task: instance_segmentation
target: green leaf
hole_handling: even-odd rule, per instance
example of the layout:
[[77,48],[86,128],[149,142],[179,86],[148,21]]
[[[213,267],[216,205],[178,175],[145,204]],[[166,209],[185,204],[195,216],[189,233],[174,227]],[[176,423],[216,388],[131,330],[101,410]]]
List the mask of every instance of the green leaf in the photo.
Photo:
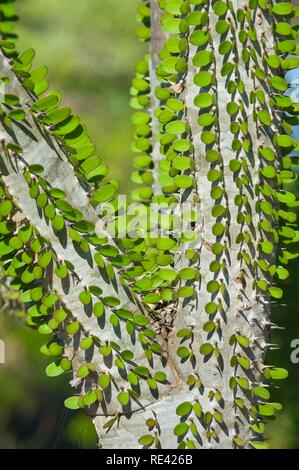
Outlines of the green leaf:
[[159,371],[155,373],[154,378],[155,381],[162,383],[167,381],[167,376],[164,372],[160,371]]
[[184,280],[192,280],[197,279],[199,274],[197,269],[193,268],[183,268],[179,273],[179,277]]
[[46,204],[47,206],[48,199],[47,194],[43,192],[39,194],[36,201],[37,202],[37,206],[41,209],[45,208]]
[[191,403],[189,402],[182,402],[176,409],[176,414],[179,416],[187,416],[191,413],[193,408]]
[[51,221],[52,226],[54,230],[58,232],[63,230],[64,226],[65,226],[64,219],[61,215],[56,215]]
[[157,385],[156,381],[152,378],[148,378],[147,381],[147,383],[150,389],[153,390],[157,390]]
[[56,377],[61,375],[65,372],[63,368],[62,368],[59,360],[48,365],[46,369],[46,375],[49,377]]
[[266,388],[262,387],[253,387],[252,392],[253,390],[254,395],[255,395],[266,400],[270,399],[270,394],[268,390]]
[[180,437],[186,435],[189,429],[189,428],[188,424],[183,422],[175,426],[174,430],[174,434],[178,437]]
[[218,292],[219,288],[220,287],[218,282],[215,280],[211,280],[213,281],[209,281],[207,285],[207,291],[210,293],[214,293]]
[[265,370],[264,374],[267,379],[280,380],[282,380],[288,377],[288,372],[286,369],[280,368],[270,368]]
[[152,293],[145,295],[144,300],[145,303],[149,304],[153,304],[157,303],[161,300],[161,296],[157,293]]
[[192,187],[193,185],[193,177],[185,175],[180,175],[175,178],[175,182],[178,187],[182,189],[186,189]]
[[283,22],[278,22],[273,26],[275,26],[275,30],[278,34],[288,36],[290,36],[292,31],[292,28],[290,24]]
[[182,121],[176,120],[178,121],[173,121],[168,124],[167,124],[165,129],[168,134],[174,134],[176,135],[181,134],[186,132],[186,123]]
[[278,201],[286,204],[290,204],[295,202],[296,201],[296,197],[293,193],[286,191],[276,192],[276,197]]
[[64,136],[76,130],[80,123],[80,121],[78,117],[70,116],[70,117],[66,119],[67,120],[63,122],[55,127],[54,134],[60,136]]
[[249,339],[245,336],[240,335],[236,335],[236,339],[239,344],[245,348],[248,348],[249,346]]
[[[46,324],[42,324],[44,325],[40,325],[39,329],[38,327],[38,331],[41,335],[45,335],[45,336],[49,335],[53,333],[53,330]],[[54,374],[53,377],[55,376]],[[60,375],[59,373],[58,375]]]
[[264,423],[256,423],[252,425],[251,428],[255,433],[263,434],[264,432],[265,427]]
[[208,333],[213,331],[215,330],[217,326],[214,322],[210,321],[208,322],[206,322],[203,327],[203,330]]
[[187,348],[183,346],[182,346],[177,349],[177,354],[180,358],[185,359],[189,357],[190,355],[190,350]]
[[83,404],[88,407],[89,407],[95,403],[98,400],[96,391],[95,390],[91,390],[85,394],[83,398]]
[[251,443],[250,443],[253,448],[258,449],[268,449],[269,447],[269,446],[266,442],[262,441],[251,441]]
[[80,346],[83,350],[87,350],[91,348],[93,344],[93,339],[91,337],[87,337],[80,341]]
[[214,132],[208,131],[203,131],[201,135],[201,140],[205,145],[209,145],[215,142],[216,138],[216,134]]
[[194,104],[199,108],[201,109],[208,108],[212,106],[214,101],[212,95],[208,93],[202,93],[197,96],[196,96],[194,100]]
[[193,58],[193,65],[197,67],[203,67],[210,64],[211,63],[213,59],[213,55],[211,52],[207,51],[201,51],[197,53],[196,53],[194,57]]
[[167,102],[166,104],[168,108],[175,112],[179,112],[183,110],[184,108],[184,103],[178,99],[170,98]]
[[134,369],[135,374],[136,374],[142,377],[147,377],[149,376],[149,372],[148,368],[141,366],[136,366]]
[[45,252],[39,256],[38,261],[39,266],[43,268],[44,269],[48,267],[52,260],[52,253],[47,251]]
[[66,193],[62,190],[57,188],[51,188],[49,191],[49,195],[53,198],[58,199],[62,199],[66,197]]
[[185,328],[180,330],[179,330],[177,334],[177,337],[180,338],[188,339],[191,338],[192,334],[192,330]]
[[92,299],[92,297],[89,291],[83,291],[79,294],[79,298],[83,305],[89,305],[91,303]]
[[49,88],[49,84],[47,80],[42,80],[42,81],[35,85],[34,88],[34,93],[37,95],[35,96],[39,96],[45,93],[48,89]]
[[272,416],[274,415],[274,411],[273,407],[269,404],[261,404],[256,406],[257,413],[262,416]]
[[149,320],[146,316],[139,314],[134,316],[133,321],[136,325],[140,326],[140,327],[148,325],[149,321]]
[[236,115],[239,111],[240,108],[238,104],[234,102],[229,102],[226,107],[227,111],[230,116]]
[[32,289],[30,293],[30,294],[32,301],[37,302],[41,300],[43,296],[43,289],[41,287],[37,287],[33,289]]
[[40,174],[44,172],[44,167],[41,165],[37,164],[33,164],[28,167],[29,172],[35,174]]
[[45,66],[41,66],[31,70],[31,75],[30,79],[35,85],[39,83],[44,80],[47,75],[48,71],[48,68]]
[[128,405],[130,400],[130,396],[128,392],[124,391],[122,392],[120,392],[117,396],[118,401],[119,401],[122,406],[126,406]]
[[[62,356],[63,352],[63,347],[58,343],[56,342],[54,342],[49,345],[49,351],[52,356]],[[62,369],[65,371],[65,370],[63,367]],[[61,362],[60,365],[61,367]]]
[[193,297],[194,291],[193,287],[189,286],[185,286],[178,289],[177,294],[178,297],[187,298]]
[[112,184],[110,183],[101,187],[93,193],[92,200],[95,204],[100,204],[110,199],[115,195],[118,190],[119,189]]
[[84,364],[77,369],[76,373],[77,377],[78,377],[82,379],[86,378],[89,374],[89,369],[86,364],[85,366]]
[[95,225],[91,222],[85,220],[81,220],[73,226],[74,230],[81,233],[91,233],[94,231],[95,227]]
[[271,78],[270,78],[269,82],[271,86],[275,89],[279,91],[285,91],[288,87],[287,83],[285,79],[279,76],[275,76]]
[[205,44],[209,41],[210,37],[209,34],[204,31],[200,30],[197,30],[192,33],[191,34],[189,38],[191,44],[197,46],[201,46]]
[[12,42],[4,40],[0,40],[0,47],[4,48],[5,49],[15,49],[15,45],[14,42]]
[[55,274],[61,279],[66,279],[68,276],[68,270],[64,263],[60,265],[58,265],[55,269]]
[[205,343],[201,345],[199,349],[200,354],[204,355],[202,356],[207,356],[213,353],[214,349],[213,345],[209,343]]
[[278,299],[282,298],[283,294],[283,292],[281,288],[277,287],[269,287],[268,290],[272,298]]
[[162,21],[162,24],[163,30],[165,33],[176,34],[180,33],[180,30],[181,20],[177,18],[170,19],[167,17],[166,19]]
[[5,94],[4,97],[4,104],[8,105],[9,106],[15,106],[19,104],[19,98],[17,96],[10,94]]
[[59,309],[55,311],[53,317],[54,315],[55,320],[60,323],[64,321],[65,321],[68,316],[67,312],[66,311],[62,309]]
[[0,217],[6,218],[4,217],[6,217],[11,213],[13,209],[13,205],[11,201],[9,200],[5,200],[0,203]]
[[152,445],[154,441],[154,437],[151,435],[143,435],[138,441],[140,445],[148,447]]
[[104,373],[99,376],[98,383],[103,390],[107,389],[109,386],[111,382],[111,380],[109,375],[110,374]]
[[227,21],[223,20],[219,20],[216,24],[216,28],[215,28],[218,34],[223,34],[227,32],[230,26],[230,25]]
[[212,302],[210,302],[206,304],[205,309],[206,313],[210,315],[215,314],[218,308],[216,303]]
[[14,120],[17,121],[23,121],[26,117],[26,112],[21,109],[17,109],[10,111],[8,115],[9,118]]
[[250,366],[250,362],[248,358],[242,357],[238,357],[237,360],[240,366],[246,370],[249,370]]
[[[208,127],[209,126],[215,122],[215,116],[216,115],[207,113],[203,113],[199,115],[198,120],[198,124],[204,127]],[[213,140],[214,142],[214,139]]]
[[284,268],[280,266],[276,268],[276,274],[280,280],[284,280],[288,278],[290,274],[289,273],[287,270],[287,269]]
[[53,108],[59,104],[60,100],[60,96],[57,92],[53,92],[46,97],[42,98],[34,103],[32,107],[32,110],[36,112],[45,111],[47,111]]
[[195,402],[193,405],[193,409],[197,417],[200,418],[202,413],[202,406],[199,402]]
[[281,2],[274,5],[273,4],[272,11],[273,13],[278,16],[286,16],[291,15],[294,11],[292,4],[289,2]]
[[207,71],[199,71],[194,77],[194,82],[197,86],[201,87],[205,87],[210,85],[213,81],[214,79],[214,75],[211,73]]
[[221,16],[225,15],[226,11],[227,13],[228,6],[226,2],[222,1],[216,1],[213,6],[213,9],[216,14],[216,15]]
[[212,233],[216,236],[220,236],[224,233],[225,227],[224,225],[220,223],[216,223],[213,227],[212,229]]
[[246,377],[242,377],[237,379],[237,383],[242,389],[247,390],[249,389],[249,382],[247,378]]
[[113,425],[119,418],[119,416],[115,416],[104,424],[103,429],[110,429]]
[[175,151],[181,153],[190,150],[191,146],[191,144],[189,140],[185,139],[176,139],[178,140],[174,140],[172,146]]
[[226,62],[223,66],[221,70],[221,74],[222,76],[226,76],[230,74],[234,68],[234,65],[231,63],[230,62]]
[[293,140],[290,136],[282,134],[283,135],[277,135],[275,138],[276,142],[278,146],[283,148],[292,147],[293,145]]
[[101,318],[104,314],[105,312],[105,308],[103,303],[101,302],[96,302],[93,306],[93,312],[96,317]]
[[177,241],[171,238],[162,238],[158,241],[157,246],[157,248],[162,251],[169,250],[173,249],[176,245]]
[[262,123],[267,126],[270,126],[271,124],[271,118],[269,112],[265,110],[261,111],[260,110],[257,114],[258,118],[260,121]]
[[71,410],[76,410],[82,407],[79,405],[79,401],[80,397],[78,396],[73,396],[68,398],[64,401],[64,403],[65,407]]
[[78,332],[80,328],[80,324],[77,322],[72,322],[67,325],[66,330],[69,335],[74,335]]
[[294,40],[286,40],[284,41],[278,42],[277,47],[278,50],[282,53],[290,53],[296,49],[296,41]]
[[71,109],[66,107],[67,108],[64,108],[56,109],[47,113],[43,120],[45,123],[54,125],[64,121],[69,117],[71,113]]
[[33,60],[35,56],[35,52],[34,49],[30,48],[26,50],[17,57],[16,62],[21,64],[23,66],[30,65]]
[[187,170],[190,169],[190,159],[187,157],[181,156],[177,156],[172,162],[172,166],[177,169],[181,171]]
[[221,42],[220,46],[219,46],[218,50],[221,55],[226,55],[230,53],[232,49],[233,44],[232,43],[232,42],[226,40],[226,41]]
[[275,167],[274,167],[270,165],[266,165],[261,169],[261,173],[264,177],[272,179],[276,176],[276,171]]

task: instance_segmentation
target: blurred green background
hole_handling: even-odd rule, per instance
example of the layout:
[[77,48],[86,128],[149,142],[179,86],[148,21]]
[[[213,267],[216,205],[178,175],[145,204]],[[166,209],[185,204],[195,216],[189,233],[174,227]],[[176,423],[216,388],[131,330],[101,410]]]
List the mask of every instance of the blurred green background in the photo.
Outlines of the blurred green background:
[[[97,145],[99,153],[111,169],[111,175],[120,179],[123,191],[128,193],[131,187],[130,178],[132,163],[132,153],[130,148],[133,132],[130,119],[129,96],[130,81],[134,73],[134,65],[144,52],[144,46],[135,39],[135,22],[136,10],[139,0],[27,0],[20,0],[17,5],[21,20],[18,26],[20,50],[33,46],[36,51],[36,65],[48,64],[51,88],[56,88],[63,92],[64,102],[72,107],[88,127],[90,135]],[[67,376],[62,379],[48,379],[43,372],[48,361],[38,353],[42,340],[38,334],[24,327],[21,320],[12,315],[0,319],[0,337],[6,341],[7,365],[0,365],[0,448],[96,448],[96,436],[89,419],[79,412],[73,413],[64,409],[63,401],[70,393]],[[289,379],[272,392],[273,401],[283,402],[284,409],[267,429],[271,447],[278,448],[299,448],[299,364],[290,364],[291,340],[299,337],[298,304],[296,288],[299,282],[299,263],[294,262],[289,283],[285,290],[284,306],[274,308],[272,320],[286,327],[285,331],[276,331],[271,340],[281,345],[280,351],[274,351],[268,355],[268,363],[287,368],[290,373]]]

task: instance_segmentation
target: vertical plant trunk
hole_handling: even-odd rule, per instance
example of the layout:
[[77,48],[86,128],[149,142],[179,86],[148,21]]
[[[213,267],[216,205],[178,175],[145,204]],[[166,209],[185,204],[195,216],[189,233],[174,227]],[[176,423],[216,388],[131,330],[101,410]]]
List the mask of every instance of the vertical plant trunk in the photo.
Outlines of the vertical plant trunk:
[[[183,109],[177,116],[188,125],[183,137],[191,141],[191,150],[184,153],[193,160],[190,171],[185,171],[195,179],[191,190],[181,190],[180,202],[199,202],[197,223],[198,241],[191,247],[196,251],[195,261],[177,260],[176,270],[192,266],[199,270],[199,280],[193,283],[195,294],[193,298],[179,303],[171,333],[168,337],[168,364],[173,369],[176,381],[162,397],[122,422],[114,431],[103,437],[103,445],[109,447],[134,448],[137,436],[146,434],[145,422],[154,416],[159,424],[159,439],[163,448],[175,448],[185,442],[192,447],[191,441],[199,448],[230,448],[263,446],[259,432],[262,428],[261,417],[255,410],[260,400],[259,393],[268,395],[263,376],[266,345],[268,338],[270,296],[264,283],[271,288],[271,279],[259,266],[275,264],[275,250],[269,254],[263,251],[262,244],[265,238],[276,246],[275,234],[264,233],[261,226],[266,221],[277,226],[271,215],[263,213],[259,206],[263,199],[260,188],[264,181],[260,170],[265,164],[259,152],[264,148],[276,153],[273,137],[279,128],[279,121],[269,105],[274,92],[262,83],[255,71],[260,69],[270,76],[274,73],[265,64],[265,57],[275,55],[273,16],[258,8],[249,9],[243,2],[192,2],[189,9],[184,2],[152,1],[151,80],[152,102],[153,155],[156,195],[163,189],[163,174],[159,185],[159,168],[161,161],[170,159],[167,145],[161,146],[159,139],[165,134],[165,126],[157,117],[157,110],[167,108],[167,100],[157,99],[157,87],[169,90],[172,98],[183,104]],[[187,51],[171,55],[164,42],[174,38],[188,42]],[[169,58],[174,56],[186,60],[186,70],[177,74],[169,72]],[[161,29],[164,14],[169,21],[181,19],[181,31],[170,35],[171,26]],[[271,126],[265,125],[257,118],[257,112],[263,109],[270,113]],[[189,424],[189,431],[178,437],[174,432],[180,422]],[[191,349],[186,361],[176,354],[182,344]],[[188,403],[192,403],[197,413],[179,413],[180,407],[188,410]],[[178,332],[193,331],[187,342],[178,337]],[[226,32],[217,32],[221,22],[228,24]],[[258,92],[263,94],[264,99],[260,104],[257,98]],[[228,53],[220,51],[227,41]],[[210,97],[212,105],[203,103]],[[252,37],[252,44],[248,37],[248,30]],[[242,34],[247,36],[244,46]],[[214,116],[213,124],[207,117]],[[185,26],[189,19],[190,28]]]

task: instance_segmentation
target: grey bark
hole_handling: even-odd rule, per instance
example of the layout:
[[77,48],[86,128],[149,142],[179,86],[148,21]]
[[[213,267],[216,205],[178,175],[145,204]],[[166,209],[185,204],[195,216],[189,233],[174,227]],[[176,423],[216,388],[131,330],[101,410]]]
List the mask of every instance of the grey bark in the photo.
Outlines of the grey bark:
[[[232,137],[226,106],[231,99],[226,88],[227,77],[222,77],[220,71],[225,59],[217,52],[222,38],[214,36],[210,46],[215,55],[215,91],[217,99],[216,109],[219,125],[218,134],[220,151],[223,158],[224,186],[228,211],[225,239],[220,240],[226,246],[221,260],[227,267],[218,279],[225,287],[224,300],[216,295],[216,302],[222,302],[222,312],[217,315],[219,330],[213,337],[214,346],[218,346],[221,352],[221,359],[211,358],[207,361],[198,353],[200,345],[209,341],[210,336],[202,329],[208,318],[203,307],[214,298],[207,291],[207,284],[214,278],[209,268],[215,257],[211,251],[211,246],[217,239],[211,232],[216,219],[210,213],[215,202],[210,197],[211,183],[206,179],[210,166],[205,158],[206,149],[199,138],[201,130],[197,122],[198,110],[192,102],[200,89],[192,83],[195,71],[191,61],[196,51],[192,46],[189,53],[189,67],[182,94],[186,103],[186,116],[190,124],[194,149],[195,176],[200,200],[200,243],[195,246],[200,256],[200,280],[196,285],[196,298],[189,303],[183,302],[178,308],[173,328],[166,345],[167,362],[162,365],[158,360],[153,367],[160,371],[164,368],[170,382],[160,387],[158,396],[154,396],[145,385],[141,387],[141,399],[135,401],[130,409],[124,410],[114,397],[107,397],[106,409],[98,408],[92,410],[95,426],[99,436],[101,447],[113,449],[118,448],[134,449],[139,447],[138,438],[148,433],[145,420],[156,415],[160,430],[159,439],[163,448],[171,449],[177,447],[178,441],[172,430],[181,421],[176,412],[177,406],[186,401],[199,401],[204,413],[222,412],[224,422],[219,424],[214,419],[209,427],[201,420],[197,423],[199,432],[195,438],[199,448],[232,448],[234,437],[239,436],[248,448],[252,435],[250,428],[252,419],[247,411],[252,401],[245,396],[245,409],[241,411],[235,405],[234,401],[238,393],[230,388],[229,381],[232,376],[249,377],[250,383],[259,383],[263,366],[269,308],[269,299],[257,292],[252,282],[261,274],[248,268],[238,257],[241,246],[235,241],[241,227],[236,223],[238,209],[233,201],[239,192],[228,166],[235,153],[231,149]],[[28,119],[25,126],[13,125],[13,132],[1,130],[1,138],[6,140],[12,138],[25,149],[20,162],[0,156],[1,174],[15,202],[26,218],[37,227],[42,236],[49,240],[58,258],[70,260],[82,280],[78,285],[63,286],[58,278],[53,277],[53,287],[63,298],[66,306],[81,323],[86,333],[99,337],[104,341],[113,341],[115,336],[112,326],[107,322],[103,331],[95,318],[86,316],[78,299],[78,293],[90,285],[100,285],[105,296],[119,297],[123,307],[137,313],[141,307],[137,298],[124,286],[117,274],[115,284],[103,277],[92,261],[92,255],[82,258],[74,248],[66,233],[59,239],[47,224],[30,198],[22,172],[24,166],[40,163],[46,168],[45,176],[50,184],[65,191],[69,202],[84,213],[86,219],[96,222],[98,217],[89,201],[87,192],[78,182],[66,157],[54,141],[48,139],[30,115],[27,103],[30,99],[10,69],[8,60],[1,54],[0,73],[11,78],[14,93],[21,97],[23,107],[28,109]],[[249,189],[247,210],[252,212],[252,243],[250,250],[253,261],[258,256],[260,236],[258,227],[259,216],[256,212],[255,186],[259,181],[257,150],[260,144],[272,146],[270,138],[266,135],[257,134],[256,124],[253,120],[254,106],[248,101],[243,113],[248,121],[253,146],[249,155],[243,155],[249,162],[252,183]],[[158,53],[165,39],[160,26],[160,12],[156,1],[152,0],[152,28],[153,32],[151,75],[153,112],[158,104],[154,96],[154,90],[157,84],[155,69],[158,64]],[[246,373],[239,367],[235,369],[229,364],[235,349],[229,343],[229,338],[235,333],[249,337],[252,368]],[[193,350],[197,361],[193,365],[189,362],[182,364],[176,353],[181,341],[175,336],[178,330],[192,327],[194,333]],[[263,53],[271,54],[274,50],[271,21],[267,18],[255,17],[254,26],[260,43],[265,44]],[[246,95],[255,89],[256,84],[239,54],[238,73],[245,85]],[[158,124],[153,115],[154,164],[157,169],[161,156],[156,138]],[[197,373],[203,383],[201,388],[191,390],[187,384],[188,376]],[[134,348],[136,363],[148,365],[140,344],[136,341]],[[116,378],[115,387],[119,390],[128,384],[118,374],[117,369],[114,365],[109,371]],[[91,359],[96,365],[98,373],[109,370],[96,351]],[[109,417],[119,416],[117,423],[108,432],[102,428]],[[213,32],[217,18],[209,2],[208,11],[210,25]],[[120,344],[123,350],[133,347],[127,335],[121,334]],[[219,391],[223,399],[220,404],[210,393]],[[207,434],[210,429],[216,430],[217,438],[211,440]],[[238,0],[233,0],[234,9],[241,8],[245,5]],[[155,192],[160,193],[160,187],[156,177]],[[177,264],[176,269],[187,266],[185,261]],[[77,355],[76,360],[79,365],[85,358]],[[236,346],[236,354],[242,354],[241,346]],[[69,345],[70,357],[74,352],[73,345]],[[73,385],[80,385],[80,381],[74,380]],[[159,340],[165,347],[163,338],[159,336]],[[242,47],[238,41],[238,53]],[[236,23],[236,37],[239,27]]]

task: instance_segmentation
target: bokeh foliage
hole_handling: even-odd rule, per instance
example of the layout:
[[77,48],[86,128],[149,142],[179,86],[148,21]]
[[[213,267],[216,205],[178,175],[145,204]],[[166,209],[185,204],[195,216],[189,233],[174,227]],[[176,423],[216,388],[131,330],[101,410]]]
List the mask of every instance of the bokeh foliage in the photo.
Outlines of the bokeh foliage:
[[48,65],[51,88],[58,88],[63,94],[64,100],[87,126],[91,137],[97,146],[99,154],[104,157],[105,163],[109,165],[112,177],[117,177],[122,183],[123,191],[128,191],[130,184],[129,174],[132,167],[132,155],[131,148],[133,129],[131,123],[130,98],[129,94],[130,82],[134,74],[134,68],[137,60],[141,58],[144,49],[135,36],[138,0],[82,0],[70,1],[51,0],[49,3],[44,0],[21,0],[17,5],[21,20],[17,28],[20,36],[19,48],[35,47],[37,55],[36,63]]

